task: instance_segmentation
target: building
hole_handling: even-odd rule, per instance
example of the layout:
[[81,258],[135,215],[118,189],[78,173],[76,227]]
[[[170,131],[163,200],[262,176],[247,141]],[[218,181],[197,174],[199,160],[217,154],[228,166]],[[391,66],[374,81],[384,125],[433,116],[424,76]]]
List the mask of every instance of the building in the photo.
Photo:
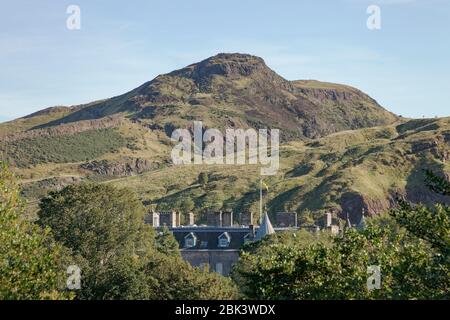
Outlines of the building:
[[[156,228],[167,226],[179,244],[181,256],[193,266],[202,268],[228,276],[234,264],[238,261],[241,248],[247,242],[260,240],[273,233],[300,229],[297,225],[297,217],[296,213],[281,212],[276,215],[279,226],[274,228],[266,212],[259,227],[254,225],[253,212],[244,212],[236,215],[239,219],[239,225],[234,224],[234,215],[232,211],[215,211],[211,210],[206,213],[207,226],[198,226],[194,224],[194,213],[187,213],[184,219],[185,223],[181,226],[181,215],[178,211],[159,212],[151,211],[145,221]],[[317,232],[324,229],[328,229],[334,234],[339,233],[339,227],[334,225],[330,214],[326,214],[320,225],[304,225],[300,227],[311,232]]]
[[193,266],[205,269],[206,265],[210,271],[214,271],[226,276],[231,272],[231,268],[238,260],[241,247],[248,241],[253,241],[255,238],[255,230],[254,226],[242,227],[199,226],[201,227],[185,227],[171,228],[175,238],[179,244],[181,256]]

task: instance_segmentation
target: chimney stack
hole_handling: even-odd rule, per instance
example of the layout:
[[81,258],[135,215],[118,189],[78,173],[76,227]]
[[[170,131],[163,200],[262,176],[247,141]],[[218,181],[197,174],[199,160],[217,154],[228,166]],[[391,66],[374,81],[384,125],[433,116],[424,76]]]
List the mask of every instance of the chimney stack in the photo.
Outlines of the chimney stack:
[[229,210],[222,212],[222,227],[232,227],[233,225],[233,211]]
[[277,212],[276,215],[276,222],[277,226],[282,227],[296,227],[298,226],[297,217],[297,213],[295,212]]
[[252,239],[254,239],[256,235],[255,227],[252,223],[250,226],[249,224],[249,229]]
[[327,212],[324,217],[324,227],[329,228],[327,227],[331,227],[332,223],[332,214],[329,212]]
[[190,212],[188,213],[187,214],[187,225],[189,226],[193,226],[195,223],[195,217],[194,213]]
[[217,226],[221,227],[222,225],[222,211],[218,211],[208,210],[207,213],[207,225],[210,226]]
[[160,226],[166,225],[167,227],[172,228],[179,227],[180,225],[180,213],[175,211],[172,211],[168,212],[163,212],[159,213],[159,222]]
[[254,224],[253,219],[253,212],[247,211],[240,213],[240,225],[245,226],[249,226]]
[[145,219],[145,223],[149,224],[155,228],[158,228],[160,225],[160,217],[159,213],[156,212],[152,210],[146,217]]

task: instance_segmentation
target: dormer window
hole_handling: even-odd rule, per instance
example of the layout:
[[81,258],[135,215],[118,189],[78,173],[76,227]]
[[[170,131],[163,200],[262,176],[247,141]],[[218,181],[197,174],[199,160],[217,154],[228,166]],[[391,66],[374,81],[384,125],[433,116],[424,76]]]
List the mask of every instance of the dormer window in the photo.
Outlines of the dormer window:
[[192,233],[192,232],[185,236],[184,240],[184,244],[185,248],[192,248],[196,246],[197,242],[197,238],[194,233]]
[[251,233],[249,233],[245,235],[244,238],[244,243],[246,243],[252,241],[254,237]]
[[226,232],[222,234],[218,237],[218,245],[219,247],[224,248],[229,247],[231,240],[231,239],[230,235]]

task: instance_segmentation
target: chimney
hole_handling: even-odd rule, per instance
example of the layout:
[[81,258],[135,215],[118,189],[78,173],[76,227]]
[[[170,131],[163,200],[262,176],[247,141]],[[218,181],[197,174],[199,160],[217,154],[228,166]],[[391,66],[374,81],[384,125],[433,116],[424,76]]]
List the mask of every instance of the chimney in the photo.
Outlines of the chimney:
[[222,211],[218,211],[208,210],[207,213],[207,225],[210,226],[222,226]]
[[276,215],[276,222],[277,226],[282,227],[297,227],[298,223],[297,222],[297,213],[295,212],[277,212]]
[[187,214],[187,225],[189,226],[193,226],[195,223],[195,218],[194,213],[190,212],[188,213]]
[[327,228],[331,226],[332,224],[332,214],[328,212],[327,212],[324,217],[324,227]]
[[159,213],[156,212],[152,210],[145,218],[145,223],[149,224],[155,228],[158,228],[160,225],[160,220]]
[[171,211],[169,212],[163,212],[159,213],[159,223],[161,226],[165,225],[170,228],[180,227],[180,213],[175,211]]
[[233,211],[229,210],[228,210],[222,213],[222,227],[232,227],[233,225]]
[[249,211],[245,211],[247,212],[241,212],[240,215],[240,225],[244,226],[248,226],[253,225],[253,213]]
[[160,218],[159,213],[155,212],[153,212],[151,213],[152,217],[152,225],[154,228],[158,228],[160,225]]
[[171,213],[175,216],[174,221],[175,224],[174,227],[180,227],[181,225],[181,213],[176,211],[174,211]]

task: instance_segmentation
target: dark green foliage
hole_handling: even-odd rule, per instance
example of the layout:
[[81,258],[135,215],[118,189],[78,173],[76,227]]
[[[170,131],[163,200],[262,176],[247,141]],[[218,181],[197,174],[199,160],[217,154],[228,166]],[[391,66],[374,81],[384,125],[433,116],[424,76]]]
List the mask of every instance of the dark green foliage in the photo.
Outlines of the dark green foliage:
[[52,193],[41,201],[39,215],[41,224],[52,228],[56,238],[71,250],[74,262],[82,269],[81,290],[76,292],[78,299],[227,299],[236,297],[237,291],[234,285],[228,280],[216,274],[206,273],[191,267],[179,257],[178,245],[168,230],[164,229],[156,238],[153,229],[144,223],[145,209],[135,194],[126,189],[120,189],[107,185],[89,185],[68,186],[61,191]]
[[185,197],[179,198],[175,205],[175,208],[179,209],[181,212],[185,213],[190,212],[195,208],[195,204],[193,200],[190,197],[186,196]]
[[60,263],[64,257],[61,248],[53,243],[49,229],[42,230],[36,225],[22,218],[22,205],[19,196],[19,189],[11,174],[4,165],[0,163],[0,263],[0,300],[10,300],[65,299],[71,297],[64,292],[65,269]]
[[236,299],[238,296],[236,285],[229,279],[223,277],[216,273],[204,272],[197,268],[192,267],[180,257],[171,257],[163,255],[159,255],[147,265],[147,271],[150,276],[149,284],[155,294],[155,299],[162,300],[221,300]]
[[126,145],[126,139],[122,137],[118,131],[114,129],[103,129],[99,130],[92,130],[69,135],[58,135],[50,137],[40,137],[28,138],[2,144],[0,148],[0,153],[4,153],[7,162],[19,167],[27,167],[39,164],[52,163],[59,163],[80,162],[96,158],[104,154],[114,152]]
[[450,182],[449,182],[441,177],[438,176],[431,171],[429,170],[425,170],[426,179],[426,183],[429,188],[435,192],[443,195],[450,196]]
[[[258,243],[247,247],[233,273],[234,280],[240,284],[241,290],[248,298],[255,299],[449,299],[450,285],[449,249],[450,245],[450,208],[439,204],[431,208],[420,205],[414,206],[400,199],[398,208],[391,210],[390,216],[372,219],[365,230],[348,229],[342,237],[336,237],[331,246],[323,243],[315,244],[294,241],[291,236],[280,241],[272,241],[273,236]],[[380,289],[369,290],[367,284],[369,266],[380,266],[382,280]],[[429,173],[431,180],[444,186],[440,190],[445,193],[445,182]]]
[[119,189],[105,185],[80,185],[67,187],[60,192],[54,192],[40,202],[39,223],[52,228],[55,238],[71,250],[82,271],[83,277],[82,288],[77,294],[77,298],[94,299],[124,299],[133,297],[137,299],[151,298],[150,293],[139,289],[145,277],[142,271],[153,251],[154,237],[152,229],[143,223],[145,211],[141,203],[132,192],[125,189]]
[[168,255],[179,256],[179,245],[175,238],[166,225],[161,230],[157,232],[156,239],[156,247],[158,251],[164,254]]
[[[383,229],[377,226],[370,226],[363,233],[351,228],[343,237],[336,238],[331,246],[322,243],[306,245],[278,243],[252,251],[244,252],[239,263],[235,268],[233,277],[239,283],[244,294],[251,299],[399,299],[443,299],[449,287],[448,278],[436,277],[436,267],[433,261],[433,256],[426,243],[416,239],[410,239],[408,235],[403,233],[394,235],[387,229]],[[382,286],[380,290],[369,290],[367,286],[367,268],[373,265],[381,266]]]
[[393,215],[400,225],[404,226],[408,231],[418,237],[427,241],[435,249],[445,255],[448,260],[450,253],[450,207],[437,204],[433,208],[429,208],[423,205],[414,206],[403,200],[398,200],[399,207],[391,211],[392,216]]

